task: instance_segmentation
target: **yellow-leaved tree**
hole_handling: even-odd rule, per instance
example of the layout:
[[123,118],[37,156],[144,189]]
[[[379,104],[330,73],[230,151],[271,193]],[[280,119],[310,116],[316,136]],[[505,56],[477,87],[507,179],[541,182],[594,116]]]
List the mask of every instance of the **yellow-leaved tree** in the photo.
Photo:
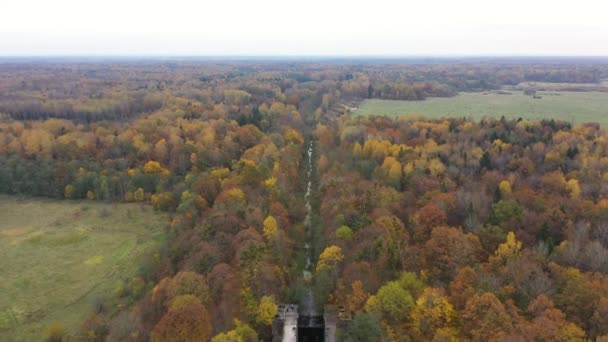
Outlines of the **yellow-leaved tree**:
[[277,182],[277,178],[275,177],[271,177],[267,179],[263,181],[263,183],[266,188],[271,189],[275,187]]
[[571,179],[567,181],[567,187],[570,193],[571,198],[575,199],[579,198],[581,193],[581,189],[579,183],[577,179]]
[[74,193],[74,186],[70,184],[67,184],[64,190],[64,196],[69,199],[73,197]]
[[392,164],[390,169],[389,170],[389,178],[393,181],[398,181],[401,179],[402,175],[402,168],[401,163],[399,163],[398,161],[393,164]]
[[436,158],[429,161],[429,170],[433,176],[437,176],[441,175],[446,171],[446,167],[445,166],[439,159]]
[[278,224],[275,218],[274,217],[269,215],[263,222],[263,233],[265,238],[270,241],[276,238],[276,237],[278,233]]
[[340,262],[345,258],[340,247],[333,245],[328,247],[320,254],[316,269],[317,273],[324,270],[331,270],[335,268],[339,262]]
[[170,174],[169,170],[166,169],[162,167],[160,163],[156,161],[149,161],[144,165],[143,169],[144,173],[149,174],[160,174],[164,176],[168,176]]
[[271,325],[278,308],[277,304],[272,296],[263,296],[260,300],[257,311],[256,318],[257,322],[263,325]]
[[258,342],[259,340],[258,336],[255,330],[247,324],[235,318],[234,322],[235,328],[227,332],[221,333],[215,336],[210,342]]
[[284,135],[284,139],[286,143],[293,143],[299,145],[303,144],[304,141],[300,133],[295,130],[291,128],[287,129]]
[[498,246],[497,251],[496,249],[495,256],[490,257],[490,261],[495,263],[498,262],[505,262],[510,259],[520,255],[522,247],[522,243],[516,239],[514,232],[509,232],[507,235],[506,241]]
[[510,182],[508,180],[504,180],[499,183],[499,188],[500,192],[503,197],[506,196],[510,195],[512,191]]
[[451,325],[455,315],[454,309],[452,305],[445,296],[441,294],[440,290],[436,288],[426,288],[417,300],[411,314],[411,318],[414,328],[419,335],[426,339],[432,339],[438,329],[445,328]]
[[137,202],[143,202],[145,199],[145,193],[143,188],[138,188],[134,193],[134,200]]

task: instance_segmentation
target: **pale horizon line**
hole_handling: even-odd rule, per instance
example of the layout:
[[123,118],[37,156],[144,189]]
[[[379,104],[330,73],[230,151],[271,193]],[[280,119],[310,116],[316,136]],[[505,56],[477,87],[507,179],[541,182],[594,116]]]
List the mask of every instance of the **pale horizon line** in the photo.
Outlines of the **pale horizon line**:
[[16,59],[20,58],[41,59],[47,58],[51,59],[62,58],[124,58],[128,59],[137,58],[165,58],[176,59],[180,58],[189,59],[219,59],[223,58],[238,59],[293,59],[302,58],[325,59],[419,59],[430,58],[443,59],[466,58],[484,58],[488,59],[497,58],[545,58],[568,59],[599,59],[608,58],[608,54],[496,54],[481,54],[472,53],[436,54],[309,54],[303,53],[293,54],[289,53],[283,54],[244,54],[236,53],[214,54],[185,54],[177,53],[173,54],[155,53],[81,53],[33,54],[0,54],[0,59]]

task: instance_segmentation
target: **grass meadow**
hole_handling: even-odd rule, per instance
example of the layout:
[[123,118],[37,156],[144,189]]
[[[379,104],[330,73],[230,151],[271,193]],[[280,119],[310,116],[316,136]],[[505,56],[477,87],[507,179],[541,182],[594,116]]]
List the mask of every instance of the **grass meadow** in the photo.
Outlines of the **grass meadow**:
[[588,122],[599,122],[603,128],[608,127],[608,93],[598,92],[537,92],[542,98],[536,99],[517,91],[511,91],[511,95],[498,94],[494,92],[482,93],[461,93],[456,96],[448,98],[430,98],[424,101],[403,101],[370,99],[363,102],[358,109],[353,112],[354,115],[384,115],[393,117],[403,115],[435,118],[448,117],[468,117],[478,120],[484,117],[492,117],[521,118],[531,120],[554,118],[578,124]]
[[137,274],[143,254],[150,251],[163,239],[165,220],[160,214],[156,214],[151,207],[132,204],[110,204],[88,201],[66,201],[0,196],[0,341],[39,341],[43,339],[47,326],[53,322],[61,322],[69,333],[76,331],[86,316],[92,311],[93,303],[101,298],[111,300],[113,291]]

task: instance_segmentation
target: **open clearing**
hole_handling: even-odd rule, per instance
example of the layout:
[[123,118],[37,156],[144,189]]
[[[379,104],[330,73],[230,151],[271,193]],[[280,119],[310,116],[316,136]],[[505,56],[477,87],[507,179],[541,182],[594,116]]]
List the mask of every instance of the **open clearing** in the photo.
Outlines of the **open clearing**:
[[512,91],[510,96],[494,93],[463,93],[450,98],[430,98],[424,101],[401,101],[372,99],[364,101],[358,109],[354,111],[354,115],[375,115],[398,116],[402,115],[423,116],[434,118],[447,117],[470,117],[476,120],[486,117],[522,118],[531,120],[551,118],[572,122],[576,124],[588,122],[599,122],[603,128],[608,127],[608,93],[596,92],[537,92],[541,99],[536,99],[517,91]]
[[74,332],[92,309],[93,300],[101,296],[109,298],[114,289],[137,273],[141,255],[155,246],[163,239],[165,220],[160,214],[155,214],[151,207],[132,204],[121,204],[115,205],[89,201],[63,201],[29,198],[25,200],[10,196],[0,196],[0,341],[42,341],[47,325],[55,320],[63,323],[69,333]]

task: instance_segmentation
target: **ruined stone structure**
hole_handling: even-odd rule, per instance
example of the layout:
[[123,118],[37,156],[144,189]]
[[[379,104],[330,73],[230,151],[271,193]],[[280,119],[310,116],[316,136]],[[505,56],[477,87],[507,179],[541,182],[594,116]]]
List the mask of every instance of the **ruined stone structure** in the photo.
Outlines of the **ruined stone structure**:
[[298,316],[299,318],[298,309],[298,305],[292,304],[280,304],[272,324],[273,342],[296,342],[297,340]]
[[350,321],[350,316],[346,315],[343,308],[329,305],[325,307],[323,315],[300,313],[298,305],[292,304],[280,304],[272,325],[273,337],[272,342],[334,342],[336,336],[337,330],[345,327]]

